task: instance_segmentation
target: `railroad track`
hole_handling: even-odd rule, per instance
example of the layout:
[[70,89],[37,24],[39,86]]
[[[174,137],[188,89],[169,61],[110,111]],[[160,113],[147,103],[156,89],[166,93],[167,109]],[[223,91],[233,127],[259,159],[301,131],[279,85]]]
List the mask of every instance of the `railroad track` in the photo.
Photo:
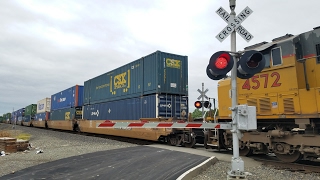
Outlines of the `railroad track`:
[[[85,136],[99,137],[102,138],[109,139],[117,141],[131,143],[131,144],[144,145],[149,145],[157,143],[162,143],[160,142],[151,141],[147,140],[137,139],[125,137],[115,136],[102,134],[98,134],[85,132],[72,131],[68,130],[54,129],[49,129],[51,128],[45,130],[57,131],[58,132],[63,132],[67,133],[80,135]],[[44,129],[45,128],[35,127],[31,127],[34,128]]]
[[275,157],[274,156],[262,155],[254,155],[250,157],[257,161],[259,161],[263,163],[263,165],[268,166],[272,166],[272,168],[280,170],[285,170],[293,172],[302,172],[307,174],[310,173],[320,173],[320,162],[314,161],[300,161],[296,163],[291,163],[283,162],[279,160]]

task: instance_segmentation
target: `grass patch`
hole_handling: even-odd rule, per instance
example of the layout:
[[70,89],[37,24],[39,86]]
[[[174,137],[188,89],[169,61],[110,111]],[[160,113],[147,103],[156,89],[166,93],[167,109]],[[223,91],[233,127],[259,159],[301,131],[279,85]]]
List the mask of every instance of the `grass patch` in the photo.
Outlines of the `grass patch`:
[[31,134],[25,133],[20,133],[19,135],[14,138],[25,140],[30,140],[31,136]]
[[10,130],[1,130],[0,133],[0,137],[9,137],[19,139],[26,140],[30,140],[31,136],[31,134],[25,133],[20,132],[22,131]]

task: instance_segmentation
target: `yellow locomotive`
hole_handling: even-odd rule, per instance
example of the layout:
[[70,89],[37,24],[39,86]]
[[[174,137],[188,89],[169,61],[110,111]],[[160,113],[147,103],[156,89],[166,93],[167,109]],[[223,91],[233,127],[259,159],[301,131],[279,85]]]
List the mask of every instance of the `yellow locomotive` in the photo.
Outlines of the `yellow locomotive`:
[[[237,78],[237,90],[238,104],[247,104],[250,106],[256,106],[258,130],[256,131],[244,132],[240,142],[240,154],[249,156],[252,153],[274,153],[280,160],[288,162],[294,162],[303,159],[307,159],[312,160],[320,157],[320,82],[320,27],[316,27],[311,31],[296,35],[287,34],[281,37],[273,39],[270,43],[264,42],[245,48],[245,51],[254,50],[261,52],[266,60],[265,68],[259,73],[248,79],[243,79]],[[231,112],[228,107],[231,107],[230,88],[231,78],[222,79],[218,84],[219,114],[219,122],[227,121],[231,121]],[[232,139],[231,134],[221,129],[219,133],[211,129],[206,140],[206,146],[230,148],[232,145]]]

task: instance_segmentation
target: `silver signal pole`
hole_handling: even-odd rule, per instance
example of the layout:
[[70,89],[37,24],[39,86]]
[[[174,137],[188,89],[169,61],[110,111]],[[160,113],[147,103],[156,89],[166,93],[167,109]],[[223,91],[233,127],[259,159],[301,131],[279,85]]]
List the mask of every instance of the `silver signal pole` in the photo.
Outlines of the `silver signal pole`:
[[[237,63],[238,57],[233,56],[234,64],[231,73],[231,90],[232,106],[231,111],[232,109],[232,131],[231,129],[233,140],[233,156],[231,160],[231,167],[232,165],[231,171],[228,172],[228,176],[227,179],[230,179],[245,178],[244,173],[244,163],[240,156],[239,155],[239,141],[238,134],[240,134],[237,125],[238,127],[238,121],[236,113],[237,113],[237,81],[236,83],[237,77]],[[236,52],[236,30],[232,30],[234,31],[231,34],[231,52]],[[230,12],[231,19],[235,19],[236,15],[235,11],[236,1],[237,0],[229,0],[230,5],[231,13]]]
[[[202,117],[204,118],[204,96],[202,96],[202,101],[201,99],[202,107]],[[202,83],[202,92],[204,92],[204,83]],[[204,120],[205,119],[203,119],[203,120]]]

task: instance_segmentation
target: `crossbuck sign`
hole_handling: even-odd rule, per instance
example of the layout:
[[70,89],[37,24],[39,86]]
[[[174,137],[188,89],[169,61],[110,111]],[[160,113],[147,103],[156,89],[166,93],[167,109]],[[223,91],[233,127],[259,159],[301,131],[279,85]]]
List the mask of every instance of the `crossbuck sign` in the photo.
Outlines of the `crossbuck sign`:
[[225,21],[229,24],[215,37],[221,42],[226,38],[235,30],[237,31],[240,36],[248,42],[254,37],[240,24],[253,12],[249,7],[246,7],[236,18],[232,19],[229,13],[221,7],[215,12]]
[[206,89],[205,91],[201,91],[200,89],[197,90],[201,95],[196,99],[200,100],[203,96],[203,98],[208,99],[208,96],[206,96],[206,93],[210,90]]

